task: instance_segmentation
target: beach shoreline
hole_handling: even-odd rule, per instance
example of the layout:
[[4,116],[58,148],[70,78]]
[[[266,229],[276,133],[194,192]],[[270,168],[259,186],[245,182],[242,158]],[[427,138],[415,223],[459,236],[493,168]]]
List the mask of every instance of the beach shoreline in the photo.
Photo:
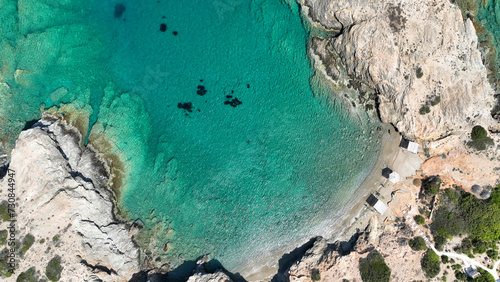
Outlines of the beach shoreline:
[[[391,124],[381,124],[381,129],[383,133],[381,139],[380,150],[371,170],[364,179],[346,205],[338,223],[331,226],[326,233],[330,235],[327,239],[329,243],[333,243],[337,241],[347,241],[353,235],[361,230],[364,230],[368,224],[370,215],[373,215],[373,210],[365,207],[366,199],[370,194],[378,191],[382,196],[392,191],[383,191],[386,182],[381,173],[383,168],[394,163],[399,154],[399,149],[400,135]],[[278,273],[279,261],[283,256],[304,245],[315,237],[310,237],[293,244],[280,247],[265,255],[250,261],[243,266],[233,271],[244,277],[248,281],[269,281]]]

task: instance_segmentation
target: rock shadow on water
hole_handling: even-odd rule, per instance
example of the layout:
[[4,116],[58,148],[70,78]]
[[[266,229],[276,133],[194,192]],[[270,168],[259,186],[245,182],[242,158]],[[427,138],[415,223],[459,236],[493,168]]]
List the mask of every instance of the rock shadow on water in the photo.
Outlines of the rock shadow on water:
[[218,260],[213,259],[201,265],[197,264],[198,259],[194,260],[186,261],[174,270],[164,274],[159,273],[155,273],[155,270],[146,271],[142,271],[135,274],[133,276],[129,281],[130,282],[184,282],[188,280],[191,275],[198,273],[199,269],[196,268],[201,267],[204,272],[209,274],[214,273],[220,270],[229,277],[232,281],[237,282],[247,282],[239,273],[232,273],[226,270]]
[[21,130],[24,131],[30,129],[37,123],[39,122],[39,119],[34,119],[36,120],[32,120],[25,122],[25,125],[23,129]]
[[300,247],[298,247],[289,253],[284,254],[278,261],[279,266],[278,269],[278,273],[272,278],[271,282],[276,282],[287,281],[285,277],[286,277],[286,273],[289,268],[297,261],[301,259],[305,254],[314,244],[318,238],[318,237],[311,239]]
[[121,18],[126,9],[125,5],[124,5],[120,3],[119,3],[115,5],[114,12],[114,17],[117,18]]

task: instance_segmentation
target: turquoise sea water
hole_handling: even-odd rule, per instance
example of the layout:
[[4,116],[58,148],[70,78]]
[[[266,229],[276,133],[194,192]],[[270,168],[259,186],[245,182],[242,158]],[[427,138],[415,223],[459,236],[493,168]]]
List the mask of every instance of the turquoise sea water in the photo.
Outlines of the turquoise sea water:
[[[500,50],[500,2],[495,0],[490,0],[488,1],[477,1],[478,9],[477,19],[481,22],[486,29],[490,32],[492,36],[491,40],[497,51],[496,62],[495,63],[497,69],[500,69],[500,54],[497,50]],[[489,38],[483,38],[479,34],[479,42],[486,40]],[[500,74],[497,72],[495,76],[497,80],[500,79]]]
[[[92,112],[90,123],[95,133],[104,133],[114,144],[113,150],[121,155],[129,173],[121,198],[121,207],[133,220],[141,219],[155,238],[148,247],[160,249],[168,243],[168,251],[161,254],[161,260],[179,263],[209,253],[229,269],[234,269],[253,258],[304,237],[322,234],[325,228],[333,223],[371,166],[379,148],[377,124],[351,117],[334,99],[325,98],[326,89],[315,80],[307,52],[308,31],[301,19],[298,5],[292,1],[267,0],[159,1],[37,1],[7,1],[1,2],[1,45],[2,77],[7,86],[0,88],[2,99],[0,117],[7,125],[1,133],[6,136],[19,130],[25,121],[36,117],[42,102],[46,107],[70,102]],[[56,92],[61,86],[68,90]]]

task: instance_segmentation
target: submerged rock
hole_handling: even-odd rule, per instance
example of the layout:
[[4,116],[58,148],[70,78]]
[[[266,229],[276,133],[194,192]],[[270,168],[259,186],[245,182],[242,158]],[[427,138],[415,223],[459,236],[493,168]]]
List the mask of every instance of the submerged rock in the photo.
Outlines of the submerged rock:
[[114,17],[117,18],[121,18],[121,17],[125,11],[126,9],[125,5],[124,5],[120,3],[119,3],[115,5],[114,12]]

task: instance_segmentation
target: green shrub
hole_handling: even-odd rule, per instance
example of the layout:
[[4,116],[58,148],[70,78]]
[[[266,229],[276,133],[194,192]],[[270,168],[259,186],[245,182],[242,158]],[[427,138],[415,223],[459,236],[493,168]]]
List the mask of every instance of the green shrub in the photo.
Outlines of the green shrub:
[[423,115],[430,113],[430,109],[429,107],[424,105],[424,106],[421,107],[419,111],[420,114]]
[[431,106],[434,106],[440,103],[441,101],[441,100],[440,96],[438,96],[434,98],[435,99],[431,101]]
[[19,274],[19,275],[16,280],[16,282],[37,282],[38,280],[36,275],[36,271],[35,267],[32,267],[27,270]]
[[468,142],[467,144],[471,147],[476,149],[477,150],[485,150],[488,145],[493,145],[494,143],[493,139],[487,136],[487,132],[483,127],[479,126],[476,126],[472,129],[471,136],[472,141]]
[[456,270],[455,272],[455,276],[458,281],[465,281],[467,280],[467,276],[462,272],[460,270]]
[[470,254],[473,248],[472,240],[468,237],[467,237],[463,239],[460,245],[454,248],[454,250],[460,253],[466,254]]
[[4,200],[0,204],[0,218],[4,221],[6,221],[10,220],[10,216],[8,212],[8,202]]
[[490,245],[486,242],[482,240],[474,239],[472,242],[474,247],[473,252],[475,254],[482,254],[486,252],[489,246]]
[[474,140],[478,140],[487,137],[487,131],[481,126],[474,126],[471,133],[471,139]]
[[46,268],[46,272],[45,273],[48,279],[52,281],[57,281],[60,279],[62,270],[63,268],[61,265],[61,257],[57,255],[55,257],[50,260]]
[[442,263],[445,264],[449,262],[449,260],[448,256],[444,255],[442,255],[441,258]]
[[426,194],[435,195],[439,192],[441,185],[442,181],[441,178],[440,178],[436,176],[432,176],[424,180],[423,185],[423,189]]
[[499,207],[500,207],[500,184],[495,188],[493,190],[490,199],[493,204]]
[[423,77],[423,73],[421,67],[418,67],[416,71],[416,76],[417,78],[421,78]]
[[312,269],[311,272],[311,279],[314,281],[320,281],[321,279],[321,278],[320,274],[319,269]]
[[409,246],[410,246],[412,250],[417,251],[421,251],[426,249],[426,243],[424,239],[421,237],[419,236],[414,238],[409,241]]
[[23,238],[22,243],[22,247],[20,251],[20,255],[23,256],[29,249],[33,244],[35,241],[34,235],[28,234]]
[[[436,245],[438,248],[445,243],[452,236],[456,236],[467,235],[476,240],[474,246],[469,238],[463,239],[461,246],[456,250],[469,255],[475,247],[476,252],[494,248],[497,247],[488,242],[500,240],[500,206],[495,203],[496,191],[493,192],[493,197],[489,199],[485,200],[478,199],[473,195],[462,190],[455,190],[451,189],[444,193],[439,206],[435,211],[433,217],[433,221],[430,226]],[[453,213],[453,220],[449,220],[449,213]],[[485,244],[479,241],[487,241],[485,249]]]
[[420,225],[426,224],[425,223],[425,219],[424,217],[420,215],[416,215],[414,218],[415,222]]
[[4,245],[7,241],[8,231],[6,230],[0,230],[0,245]]
[[488,272],[481,268],[478,268],[478,271],[481,275],[473,280],[473,281],[478,282],[495,282],[495,280],[493,276]]
[[486,252],[486,253],[488,257],[492,260],[497,260],[498,256],[498,251],[491,249]]
[[373,250],[366,258],[359,258],[359,268],[362,280],[362,281],[367,282],[379,282],[390,281],[391,271],[385,262],[381,254],[377,250]]
[[440,258],[432,249],[428,249],[421,261],[422,270],[425,272],[427,277],[432,278],[438,275],[440,271]]

